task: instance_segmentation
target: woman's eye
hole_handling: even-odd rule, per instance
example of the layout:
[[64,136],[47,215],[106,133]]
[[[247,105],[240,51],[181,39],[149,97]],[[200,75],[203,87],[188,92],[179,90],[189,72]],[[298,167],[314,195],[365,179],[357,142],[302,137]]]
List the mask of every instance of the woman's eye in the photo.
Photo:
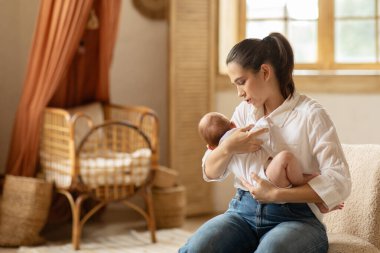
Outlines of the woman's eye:
[[244,85],[245,84],[245,80],[240,80],[242,81],[238,81],[237,84],[238,85]]

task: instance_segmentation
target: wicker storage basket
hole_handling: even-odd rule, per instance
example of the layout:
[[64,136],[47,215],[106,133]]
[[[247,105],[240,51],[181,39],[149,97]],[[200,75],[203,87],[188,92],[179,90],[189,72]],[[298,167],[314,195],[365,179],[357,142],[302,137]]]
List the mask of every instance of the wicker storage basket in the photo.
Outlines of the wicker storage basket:
[[186,211],[186,205],[185,186],[173,186],[175,187],[163,188],[152,188],[154,209],[157,228],[166,228],[179,227],[183,225],[185,219]]
[[1,206],[0,229],[0,246],[36,245],[44,242],[43,238],[38,235],[44,226],[46,222],[51,202],[52,194],[52,184],[40,179],[28,177],[23,177],[6,175]]
[[178,172],[173,169],[170,169],[164,166],[159,166],[157,170],[156,171],[155,176],[153,182],[153,186],[162,188],[173,187],[177,184]]

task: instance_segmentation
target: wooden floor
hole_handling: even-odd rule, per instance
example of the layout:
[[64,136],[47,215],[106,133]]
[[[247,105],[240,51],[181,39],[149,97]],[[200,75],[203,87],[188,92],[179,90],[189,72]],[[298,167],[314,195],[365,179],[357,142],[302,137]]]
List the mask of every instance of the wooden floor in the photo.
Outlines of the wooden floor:
[[[92,229],[90,228],[98,229],[111,224],[116,223],[125,222],[126,224],[130,224],[131,228],[136,229],[145,229],[144,221],[140,217],[140,216],[126,207],[122,205],[118,204],[110,204],[107,209],[100,218],[94,220],[90,220],[84,225],[85,229]],[[44,236],[49,242],[59,241],[64,240],[69,240],[71,235],[71,224],[68,223],[57,226],[51,228],[45,229]],[[192,217],[188,217],[181,228],[189,232],[193,232],[206,221],[215,215],[209,214],[207,215],[198,216]],[[17,253],[17,248],[0,248],[0,253]]]

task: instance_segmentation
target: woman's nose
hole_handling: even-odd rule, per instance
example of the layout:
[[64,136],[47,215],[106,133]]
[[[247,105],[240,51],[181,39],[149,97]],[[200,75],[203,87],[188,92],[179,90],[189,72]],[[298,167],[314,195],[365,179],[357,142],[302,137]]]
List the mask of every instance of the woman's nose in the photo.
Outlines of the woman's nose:
[[245,96],[245,92],[241,89],[237,88],[238,96],[239,97],[244,97]]

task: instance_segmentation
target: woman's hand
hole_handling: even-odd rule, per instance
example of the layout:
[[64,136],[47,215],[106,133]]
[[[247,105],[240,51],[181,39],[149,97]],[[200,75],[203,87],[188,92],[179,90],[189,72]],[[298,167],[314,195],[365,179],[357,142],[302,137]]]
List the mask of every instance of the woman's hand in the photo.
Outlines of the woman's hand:
[[262,128],[255,131],[248,131],[254,126],[252,125],[243,128],[241,128],[236,131],[223,142],[222,143],[222,144],[227,151],[233,154],[242,153],[247,153],[254,152],[260,149],[263,142],[262,140],[257,139],[258,136],[268,131],[268,129],[266,128]]
[[256,200],[262,203],[286,202],[291,203],[323,203],[323,201],[319,195],[313,190],[309,184],[306,184],[294,187],[288,188],[279,188],[274,185],[270,182],[266,180],[261,178],[256,174],[252,173],[251,177],[256,182],[256,186],[252,185],[243,179],[241,177],[240,179],[242,183]]
[[251,177],[257,183],[255,187],[242,178],[240,178],[240,179],[242,183],[256,200],[261,203],[269,203],[276,202],[276,195],[278,188],[275,186],[270,182],[261,178],[256,174],[252,173]]

